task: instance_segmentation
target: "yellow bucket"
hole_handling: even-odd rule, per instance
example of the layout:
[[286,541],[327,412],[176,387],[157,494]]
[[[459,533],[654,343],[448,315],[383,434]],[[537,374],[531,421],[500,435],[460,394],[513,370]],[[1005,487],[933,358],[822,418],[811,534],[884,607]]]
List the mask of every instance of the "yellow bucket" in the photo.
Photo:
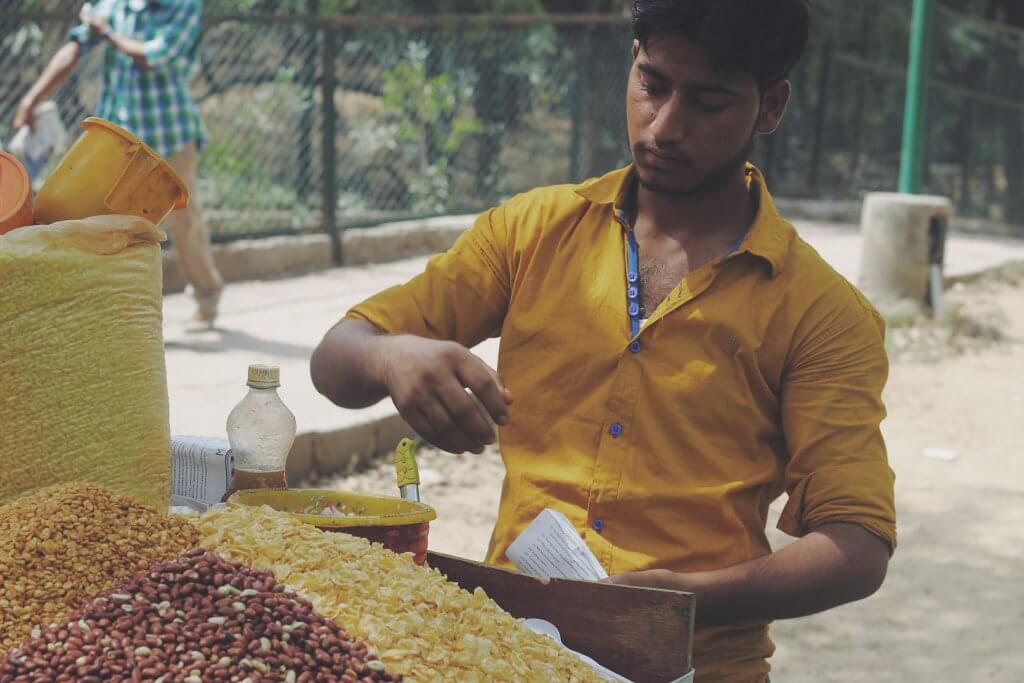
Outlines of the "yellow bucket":
[[[411,553],[416,564],[425,565],[428,545],[429,522],[437,517],[435,509],[424,504],[395,497],[344,492],[320,489],[256,489],[239,491],[229,498],[228,505],[269,506],[276,510],[286,512],[301,521],[326,531],[347,533],[365,538],[398,553]],[[322,514],[328,507],[332,508],[338,514]]]
[[81,124],[85,131],[67,153],[38,193],[34,211],[35,223],[44,224],[108,214],[124,214],[137,216],[158,224],[173,210],[186,208],[189,198],[186,186],[168,164],[153,150],[134,135],[106,120],[90,117]]

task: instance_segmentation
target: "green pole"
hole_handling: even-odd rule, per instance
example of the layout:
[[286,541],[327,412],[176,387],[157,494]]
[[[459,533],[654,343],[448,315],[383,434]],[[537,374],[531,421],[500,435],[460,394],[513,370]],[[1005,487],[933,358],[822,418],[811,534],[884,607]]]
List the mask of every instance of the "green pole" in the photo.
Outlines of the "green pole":
[[927,124],[927,89],[931,56],[931,48],[938,4],[936,0],[913,0],[904,120],[899,181],[899,192],[920,194],[923,180]]

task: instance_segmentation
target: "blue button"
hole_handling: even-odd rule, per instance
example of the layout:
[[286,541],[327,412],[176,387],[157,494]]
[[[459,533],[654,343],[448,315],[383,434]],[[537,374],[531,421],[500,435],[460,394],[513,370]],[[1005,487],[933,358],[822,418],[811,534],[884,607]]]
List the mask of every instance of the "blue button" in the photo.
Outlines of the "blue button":
[[638,281],[638,274],[635,272],[629,272],[627,276],[627,280],[630,284],[635,283]]
[[609,428],[609,432],[613,437],[617,437],[621,435],[623,431],[623,428],[621,424],[617,422],[611,424]]
[[599,533],[603,532],[604,525],[604,521],[601,519],[595,519],[592,524],[593,529]]
[[627,291],[627,295],[629,299],[636,299],[639,294],[638,288],[634,286],[630,286]]
[[634,317],[640,314],[640,308],[638,303],[634,302],[629,305],[629,315]]
[[634,341],[629,344],[629,348],[630,352],[635,354],[640,352],[641,348],[641,343],[638,341]]

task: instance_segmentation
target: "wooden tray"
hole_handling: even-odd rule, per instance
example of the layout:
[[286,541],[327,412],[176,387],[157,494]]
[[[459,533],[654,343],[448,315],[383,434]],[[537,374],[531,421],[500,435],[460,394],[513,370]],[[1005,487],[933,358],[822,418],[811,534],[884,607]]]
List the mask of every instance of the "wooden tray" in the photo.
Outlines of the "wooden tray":
[[691,669],[695,601],[694,594],[668,590],[629,587],[578,581],[555,579],[547,581],[451,556],[430,552],[427,558],[428,565],[439,570],[452,581],[470,592],[479,586],[504,609],[516,617],[546,619],[558,628],[567,647],[589,656],[611,670],[637,682],[667,682],[682,679]]

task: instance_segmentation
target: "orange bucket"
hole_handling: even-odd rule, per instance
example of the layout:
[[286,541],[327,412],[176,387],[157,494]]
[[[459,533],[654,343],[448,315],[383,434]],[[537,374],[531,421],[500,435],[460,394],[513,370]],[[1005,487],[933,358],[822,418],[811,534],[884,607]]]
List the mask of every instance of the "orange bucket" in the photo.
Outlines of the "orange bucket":
[[0,151],[0,235],[17,228],[27,226],[33,223],[31,182],[26,169],[17,158],[8,153]]
[[85,130],[60,162],[38,193],[34,215],[36,223],[45,224],[109,214],[126,214],[146,219],[155,224],[159,223],[173,210],[186,208],[189,198],[186,186],[169,165],[152,149],[128,131],[106,120],[90,117],[81,124]]
[[[436,518],[436,511],[425,504],[388,496],[352,493],[320,489],[256,489],[236,492],[229,499],[229,503],[254,506],[267,505],[277,510],[289,513],[301,521],[328,532],[341,532],[362,537],[380,544],[396,553],[411,553],[416,564],[425,565],[428,546],[429,522]],[[339,514],[323,514],[328,507]]]

